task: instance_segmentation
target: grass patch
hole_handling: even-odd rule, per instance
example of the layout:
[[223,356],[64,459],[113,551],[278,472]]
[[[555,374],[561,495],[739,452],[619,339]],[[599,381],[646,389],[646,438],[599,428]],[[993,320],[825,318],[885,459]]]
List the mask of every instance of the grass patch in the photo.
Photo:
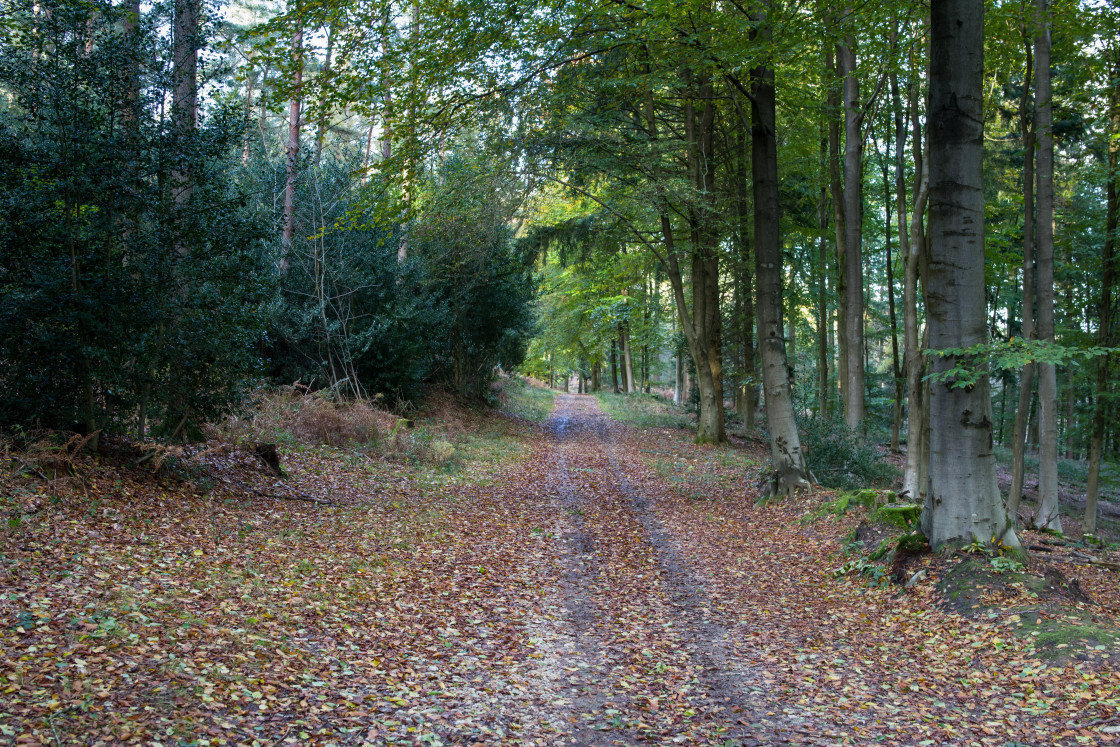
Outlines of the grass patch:
[[660,396],[642,393],[618,394],[607,392],[600,392],[595,394],[602,408],[612,419],[625,424],[641,427],[691,429],[695,422],[685,409]]
[[523,377],[514,375],[507,378],[502,382],[501,403],[501,409],[505,412],[535,422],[543,422],[549,417],[554,405],[556,393],[549,389],[532,385]]

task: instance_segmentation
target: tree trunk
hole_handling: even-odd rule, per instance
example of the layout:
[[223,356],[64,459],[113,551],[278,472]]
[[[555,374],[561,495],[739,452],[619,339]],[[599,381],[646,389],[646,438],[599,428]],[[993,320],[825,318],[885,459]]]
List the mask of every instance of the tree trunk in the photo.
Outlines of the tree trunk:
[[[314,159],[315,166],[319,166],[324,146],[326,133],[328,128],[329,112],[322,102],[318,118]],[[329,82],[330,78],[336,23],[332,20],[328,27],[324,64],[320,75]]]
[[[1120,89],[1120,49],[1114,49],[1109,119],[1108,168],[1106,174],[1106,214],[1105,237],[1102,255],[1102,287],[1099,340],[1101,346],[1110,346],[1112,342],[1112,286],[1116,279],[1115,243],[1120,223],[1118,204],[1118,182],[1120,178]],[[1084,534],[1095,534],[1097,530],[1097,508],[1099,489],[1099,480],[1108,405],[1110,360],[1108,355],[1098,357],[1093,427],[1090,445],[1090,460],[1085,513],[1082,529]]]
[[865,417],[864,394],[864,320],[862,234],[863,119],[856,65],[855,41],[850,28],[852,11],[846,11],[848,35],[838,46],[838,59],[840,72],[843,77],[844,134],[844,184],[843,203],[845,238],[844,257],[841,268],[845,303],[843,347],[847,380],[844,412],[846,426],[854,429],[861,426]]
[[[929,131],[930,239],[927,313],[931,350],[967,347],[987,342],[984,274],[983,113],[983,0],[937,0],[931,4]],[[1018,545],[1013,526],[1008,522],[996,484],[989,382],[986,374],[972,387],[953,387],[943,381],[930,386],[930,489],[922,516],[922,529],[935,549],[952,542],[1003,540],[1005,544]],[[935,373],[947,371],[958,362],[951,356],[936,356],[931,363]]]
[[918,66],[912,63],[911,84],[908,91],[908,107],[913,135],[913,153],[916,186],[913,199],[911,216],[905,242],[900,239],[904,265],[903,312],[904,330],[904,365],[907,393],[907,450],[902,492],[915,502],[923,503],[928,491],[928,388],[923,380],[926,362],[921,352],[923,345],[928,348],[928,326],[923,340],[920,340],[917,314],[919,290],[918,283],[920,271],[926,263],[926,237],[923,223],[929,191],[929,174],[923,152],[924,144],[922,121],[919,105]]
[[828,143],[827,134],[823,134],[820,143],[820,153],[822,176],[818,207],[819,249],[818,304],[818,398],[817,415],[827,419],[829,415],[828,333],[829,325],[829,317],[827,297],[828,261],[828,243],[825,235],[828,227]]
[[744,382],[740,416],[747,430],[755,428],[755,413],[757,406],[757,391],[755,382],[757,374],[757,366],[754,334],[755,322],[754,301],[750,274],[745,268],[741,273],[741,286],[743,290],[744,312],[742,322],[742,362],[744,373]]
[[624,361],[625,393],[631,393],[637,391],[633,371],[632,354],[628,323],[624,323],[621,328],[620,347],[622,351]]
[[[1036,95],[1035,130],[1038,141],[1036,174],[1037,188],[1038,320],[1038,336],[1041,341],[1054,342],[1054,329],[1053,160],[1052,109],[1050,75],[1051,22],[1049,0],[1037,0],[1036,11],[1037,35],[1035,39],[1035,89]],[[1060,532],[1061,524],[1059,512],[1057,470],[1058,446],[1057,416],[1058,404],[1055,364],[1042,362],[1038,364],[1039,386],[1039,506],[1035,521],[1038,527]]]
[[[805,465],[794,413],[781,320],[782,298],[782,271],[776,131],[776,106],[773,70],[765,63],[752,70],[752,166],[755,213],[756,297],[759,346],[761,355],[767,428],[769,432],[772,464],[776,471],[796,470],[804,477]],[[752,33],[752,38],[762,37],[768,43],[773,36],[764,18]]]
[[[185,139],[198,127],[198,79],[199,18],[200,12],[199,0],[176,0],[174,8],[175,15],[173,32],[174,38],[172,77],[174,88],[172,103],[172,126],[178,138]],[[184,213],[193,193],[193,183],[190,164],[174,168],[171,175],[171,188],[178,232],[185,218]],[[189,247],[177,236],[174,241],[176,255],[182,257],[189,253]]]
[[[844,408],[849,398],[848,366],[845,352],[848,347],[846,322],[847,306],[845,265],[846,257],[845,197],[839,157],[840,139],[838,118],[841,106],[842,92],[836,85],[830,85],[827,97],[827,110],[829,114],[828,134],[830,177],[830,189],[832,198],[837,267],[837,331],[836,340],[839,351],[837,358],[837,374],[841,404]],[[826,45],[826,67],[832,75],[837,74],[832,47]]]
[[[895,297],[893,260],[890,249],[890,230],[889,209],[890,197],[886,170],[884,170],[884,186],[887,191],[884,202],[888,206],[887,235],[887,270],[889,311],[891,330],[892,368],[895,384],[895,395],[891,433],[891,451],[896,454],[900,452],[900,435],[905,387],[899,352],[897,319]],[[906,187],[905,182],[905,159],[904,155],[906,130],[896,72],[889,75],[894,121],[895,151],[895,204],[900,254],[904,254],[901,245],[906,241],[905,220]]]
[[615,394],[620,393],[617,361],[616,353],[617,341],[613,337],[611,341],[610,360],[612,389]]
[[286,177],[284,199],[284,218],[279,265],[280,276],[285,276],[288,270],[292,251],[295,228],[295,218],[294,214],[296,181],[298,174],[298,165],[300,141],[301,92],[303,68],[303,36],[302,19],[297,18],[292,40],[292,51],[294,67],[293,80],[293,95],[289,102],[289,114],[288,137],[286,156]]
[[[1035,217],[1034,212],[1034,155],[1035,135],[1033,116],[1028,116],[1029,93],[1033,76],[1033,51],[1029,38],[1024,36],[1026,67],[1023,90],[1020,102],[1020,122],[1024,149],[1023,192],[1024,206],[1022,324],[1021,335],[1025,340],[1034,338],[1034,289],[1035,283],[1034,248]],[[1022,498],[1025,475],[1025,452],[1034,386],[1035,363],[1029,362],[1021,368],[1018,400],[1012,443],[1011,485],[1006,504],[1010,518],[1017,523],[1019,506]]]

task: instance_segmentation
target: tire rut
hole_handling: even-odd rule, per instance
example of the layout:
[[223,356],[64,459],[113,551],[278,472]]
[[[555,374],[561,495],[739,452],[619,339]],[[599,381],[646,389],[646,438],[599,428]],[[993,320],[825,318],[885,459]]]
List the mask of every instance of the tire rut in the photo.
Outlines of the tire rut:
[[[800,722],[780,716],[755,669],[737,662],[731,646],[731,633],[707,597],[704,578],[691,568],[646,495],[627,477],[628,466],[620,452],[620,428],[601,412],[594,397],[560,396],[548,426],[551,437],[547,488],[557,514],[558,570],[553,608],[560,611],[538,634],[541,663],[537,679],[551,703],[553,727],[564,734],[561,743],[575,745],[654,743],[695,743],[700,734],[709,735],[703,742],[749,746],[784,742],[789,731],[802,731]],[[625,647],[627,631],[619,629],[619,610],[613,606],[612,578],[631,575],[648,576],[654,571],[644,602],[650,606],[649,620],[670,620],[671,634],[653,631],[664,642],[664,661],[676,662],[687,675],[682,692],[689,695],[694,721],[667,725],[657,732],[639,730],[657,706],[656,697],[639,703],[613,685],[634,667],[636,646]],[[622,525],[634,536],[635,548],[622,555],[610,544]],[[636,629],[653,630],[652,623],[638,620],[633,624]],[[605,726],[605,714],[614,714],[614,726]],[[635,556],[645,558],[648,565],[635,565]]]

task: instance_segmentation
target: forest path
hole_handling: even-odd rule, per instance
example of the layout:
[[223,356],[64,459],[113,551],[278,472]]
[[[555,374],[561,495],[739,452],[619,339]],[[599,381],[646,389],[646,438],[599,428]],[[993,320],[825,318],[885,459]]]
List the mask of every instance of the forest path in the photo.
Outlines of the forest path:
[[547,607],[553,612],[533,637],[540,663],[533,682],[555,710],[552,720],[562,735],[557,743],[588,745],[628,743],[643,739],[683,743],[769,744],[783,741],[797,720],[775,716],[771,693],[751,666],[731,653],[731,622],[706,595],[706,579],[679,551],[674,537],[657,515],[639,477],[633,476],[635,456],[619,441],[623,428],[604,414],[593,396],[560,395],[547,427],[550,438],[544,463],[550,466],[544,487],[555,511],[554,532],[559,542],[561,575]]

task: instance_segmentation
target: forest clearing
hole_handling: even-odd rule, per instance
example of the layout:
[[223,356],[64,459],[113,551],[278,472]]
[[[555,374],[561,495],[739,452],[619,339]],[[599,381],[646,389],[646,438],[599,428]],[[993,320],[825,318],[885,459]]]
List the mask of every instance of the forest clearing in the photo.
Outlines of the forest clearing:
[[[4,492],[21,496],[22,523],[5,530],[0,608],[0,744],[549,744],[753,744],[1115,744],[1120,728],[1120,631],[1116,569],[1082,564],[1076,548],[1057,542],[1017,571],[986,555],[921,555],[905,566],[905,580],[928,569],[912,587],[887,582],[891,568],[865,559],[875,548],[853,545],[863,526],[883,538],[899,534],[861,505],[837,511],[837,492],[817,489],[788,500],[755,504],[767,454],[759,443],[701,447],[673,423],[632,426],[607,418],[596,397],[559,394],[550,414],[551,392],[512,385],[507,407],[530,418],[444,405],[415,427],[431,431],[404,451],[296,442],[280,449],[285,478],[277,480],[252,453],[212,442],[178,465],[130,467],[122,455],[75,459],[73,475],[52,484],[9,480]],[[964,560],[985,568],[963,587],[945,586],[944,578]],[[671,405],[634,409],[649,424]],[[435,457],[431,443],[454,443],[454,456]],[[1041,545],[1054,539],[1026,531],[1024,542]],[[1092,556],[1116,564],[1120,555],[1114,548]],[[837,572],[860,561],[868,574]]]

